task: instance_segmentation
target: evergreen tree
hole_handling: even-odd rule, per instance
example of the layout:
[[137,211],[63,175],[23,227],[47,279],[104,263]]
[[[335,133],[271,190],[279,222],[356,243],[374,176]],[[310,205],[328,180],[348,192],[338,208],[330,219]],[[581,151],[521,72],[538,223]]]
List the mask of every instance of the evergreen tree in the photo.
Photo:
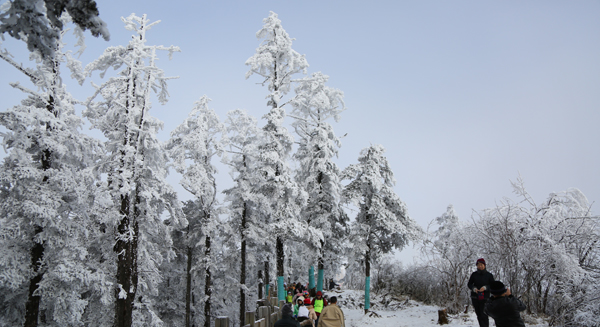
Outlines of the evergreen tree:
[[343,92],[325,85],[329,77],[319,72],[309,77],[302,79],[295,90],[296,96],[291,103],[293,107],[292,115],[295,119],[294,126],[299,138],[299,147],[295,157],[300,163],[296,178],[298,182],[308,194],[307,205],[303,207],[302,214],[304,220],[319,233],[314,234],[316,239],[310,240],[313,245],[309,249],[308,255],[299,257],[313,257],[310,252],[318,251],[318,276],[317,291],[323,291],[324,266],[326,262],[331,272],[331,276],[337,274],[342,263],[342,245],[346,239],[348,218],[339,204],[342,187],[340,180],[340,170],[332,159],[338,155],[338,148],[342,145],[339,139],[335,134],[332,127],[327,121],[332,118],[338,122],[340,113],[344,110]]
[[213,110],[208,108],[208,99],[205,95],[198,102],[188,117],[172,133],[168,145],[169,153],[174,163],[175,168],[182,176],[181,185],[194,196],[194,210],[187,215],[189,223],[187,232],[186,307],[186,327],[191,326],[191,271],[195,261],[193,256],[196,245],[204,242],[204,255],[201,260],[204,271],[205,280],[204,303],[204,326],[210,327],[212,292],[212,270],[213,260],[211,252],[211,241],[218,219],[215,175],[217,171],[211,162],[212,157],[222,153],[223,146],[217,137],[224,133],[224,127]]
[[[178,228],[187,223],[181,212],[181,208],[174,191],[166,181],[167,156],[163,146],[155,136],[163,124],[149,114],[151,90],[157,91],[159,101],[164,104],[167,100],[167,79],[163,71],[156,66],[157,50],[166,50],[171,54],[180,48],[146,45],[146,32],[158,22],[150,23],[146,16],[138,17],[133,14],[123,20],[128,28],[136,33],[127,46],[109,47],[101,57],[86,67],[88,75],[97,70],[104,72],[109,68],[120,69],[118,76],[110,78],[95,91],[105,99],[97,102],[89,100],[87,109],[84,113],[94,127],[100,130],[106,138],[105,146],[106,154],[99,163],[98,169],[107,176],[102,186],[111,197],[114,209],[106,213],[109,228],[114,228],[115,245],[112,257],[116,265],[116,278],[114,286],[115,315],[114,326],[151,325],[161,324],[154,310],[151,295],[156,293],[161,276],[158,268],[163,258],[161,249],[171,247],[170,228]],[[171,217],[171,226],[164,225],[161,215],[166,208]]]
[[2,136],[7,155],[3,160],[0,176],[0,272],[0,309],[3,313],[0,319],[0,325],[37,326],[39,322],[62,325],[80,325],[88,301],[81,295],[89,290],[93,283],[99,282],[88,262],[89,256],[87,243],[95,236],[90,232],[93,221],[89,215],[95,196],[94,180],[98,177],[91,168],[100,149],[98,141],[78,133],[83,121],[75,114],[74,105],[77,101],[68,93],[60,78],[60,66],[64,63],[75,69],[81,65],[63,52],[62,33],[59,34],[53,58],[43,58],[37,51],[30,56],[37,64],[36,69],[26,68],[14,61],[7,50],[0,50],[0,57],[19,70],[37,87],[38,91],[32,91],[14,82],[12,86],[28,95],[20,104],[0,114],[0,123],[5,129]]
[[282,103],[282,98],[291,88],[292,76],[297,73],[304,72],[308,66],[305,58],[292,49],[292,40],[282,26],[280,21],[275,13],[271,12],[269,16],[263,20],[264,24],[261,30],[257,31],[257,38],[264,39],[254,55],[246,61],[246,65],[250,66],[246,79],[255,73],[264,78],[262,85],[267,84],[269,92],[267,105],[272,107],[270,112],[263,117],[268,121],[263,128],[264,134],[262,143],[259,147],[259,165],[257,174],[262,178],[256,190],[270,200],[259,209],[269,222],[272,229],[272,234],[276,239],[276,248],[278,287],[278,299],[283,301],[284,295],[283,287],[284,271],[284,240],[290,235],[299,235],[303,233],[293,226],[304,198],[301,191],[291,176],[291,172],[287,161],[290,155],[293,139],[283,124],[285,113],[284,107],[286,103]]
[[105,40],[109,40],[110,35],[105,22],[98,17],[99,13],[95,0],[80,0],[76,1],[58,0],[12,0],[4,3],[0,9],[0,33],[6,33],[17,39],[23,39],[27,44],[29,51],[38,53],[45,60],[51,60],[59,46],[64,23],[61,19],[64,13],[68,13],[74,23],[82,30],[89,29],[93,35],[97,37],[101,35]]
[[[249,267],[256,267],[255,259],[248,262],[248,252],[260,252],[259,245],[267,238],[266,227],[256,212],[257,207],[261,200],[260,195],[253,194],[254,186],[259,180],[254,170],[257,163],[257,147],[261,132],[255,119],[242,110],[235,110],[228,113],[227,122],[227,128],[229,143],[229,155],[226,162],[231,168],[231,174],[235,184],[234,186],[224,191],[225,199],[229,204],[229,223],[237,236],[231,239],[240,244],[239,265],[239,318],[242,323],[245,318],[245,313],[248,309],[246,300],[248,293],[247,278]],[[254,250],[248,250],[251,245]],[[257,253],[250,258],[256,258]],[[238,248],[232,244],[231,248]]]
[[393,189],[395,182],[391,168],[384,154],[384,148],[380,145],[373,145],[362,150],[358,159],[359,163],[347,167],[342,174],[343,178],[351,181],[344,189],[343,194],[344,198],[358,207],[359,211],[351,227],[350,240],[354,246],[352,249],[354,257],[363,259],[365,264],[365,313],[370,307],[369,299],[370,291],[370,266],[372,260],[376,260],[382,255],[390,252],[393,248],[400,249],[407,245],[409,241],[417,239],[422,230],[414,220],[409,217],[405,204],[396,194]]

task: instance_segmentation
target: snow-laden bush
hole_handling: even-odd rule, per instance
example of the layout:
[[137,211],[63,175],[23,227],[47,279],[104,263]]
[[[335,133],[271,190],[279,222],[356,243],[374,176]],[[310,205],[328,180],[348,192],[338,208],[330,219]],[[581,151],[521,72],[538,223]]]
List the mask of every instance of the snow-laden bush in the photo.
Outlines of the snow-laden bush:
[[599,302],[597,281],[599,277],[599,237],[598,218],[590,214],[590,205],[582,192],[573,188],[563,192],[550,194],[544,202],[537,204],[525,190],[521,179],[513,184],[514,191],[519,197],[519,203],[506,198],[496,207],[478,211],[471,223],[459,221],[451,205],[445,213],[434,221],[438,228],[430,231],[422,246],[422,263],[404,268],[398,265],[396,275],[384,282],[380,279],[379,284],[388,291],[408,295],[417,300],[446,307],[453,313],[457,313],[470,303],[469,292],[466,286],[470,273],[474,271],[477,258],[484,257],[488,263],[487,268],[497,280],[503,281],[527,306],[526,314],[536,316],[547,316],[552,326],[600,326]]

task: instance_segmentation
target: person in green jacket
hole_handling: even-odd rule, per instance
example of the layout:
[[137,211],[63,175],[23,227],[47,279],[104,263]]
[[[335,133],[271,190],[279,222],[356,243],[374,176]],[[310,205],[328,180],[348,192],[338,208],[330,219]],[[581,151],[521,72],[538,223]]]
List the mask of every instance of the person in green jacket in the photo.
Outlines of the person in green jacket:
[[293,311],[293,317],[296,318],[298,317],[299,308],[304,305],[304,298],[301,296],[296,299],[296,304],[294,304]]
[[286,298],[286,302],[288,303],[292,303],[293,298],[291,290],[290,292],[289,290]]
[[323,295],[321,291],[318,291],[315,298],[313,299],[312,304],[317,315],[317,319],[315,325],[316,326],[318,326],[318,322],[320,315],[322,311],[328,304],[326,299],[324,299],[322,295]]

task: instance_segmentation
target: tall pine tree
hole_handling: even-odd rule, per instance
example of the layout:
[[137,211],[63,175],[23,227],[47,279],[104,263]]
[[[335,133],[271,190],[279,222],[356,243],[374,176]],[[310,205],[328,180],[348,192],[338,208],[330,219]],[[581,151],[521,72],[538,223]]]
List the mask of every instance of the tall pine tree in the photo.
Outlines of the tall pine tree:
[[[167,100],[167,82],[169,78],[156,66],[157,50],[166,50],[171,54],[180,49],[176,47],[147,46],[146,32],[158,22],[150,23],[146,16],[138,17],[133,14],[123,20],[127,28],[136,33],[127,46],[109,47],[101,57],[86,67],[88,75],[97,70],[104,72],[109,68],[120,69],[118,76],[109,78],[107,82],[97,87],[96,95],[100,94],[104,99],[97,102],[89,101],[85,114],[95,128],[99,129],[106,138],[105,147],[107,152],[97,168],[107,176],[103,187],[113,200],[113,211],[107,212],[109,228],[114,228],[115,243],[112,256],[116,266],[114,290],[115,311],[114,326],[121,327],[132,326],[133,321],[144,324],[158,324],[160,320],[153,310],[152,297],[143,295],[157,293],[156,287],[161,277],[158,268],[163,258],[161,249],[171,247],[170,228],[176,228],[187,223],[182,216],[181,207],[172,188],[166,181],[168,159],[164,147],[155,136],[164,124],[149,114],[151,90],[157,91],[159,101],[164,104]],[[165,209],[170,213],[171,226],[164,225],[161,215]]]
[[267,105],[271,107],[270,112],[263,117],[268,121],[263,128],[264,134],[262,143],[259,147],[259,156],[260,166],[257,173],[262,178],[256,190],[270,200],[268,204],[262,205],[260,209],[270,223],[272,234],[276,239],[276,247],[278,290],[278,299],[283,301],[284,295],[283,287],[284,271],[284,241],[288,236],[299,231],[293,226],[303,201],[303,194],[298,186],[292,178],[288,162],[293,142],[293,138],[282,124],[285,117],[284,103],[281,98],[291,90],[292,76],[298,73],[305,72],[308,65],[305,58],[292,49],[292,40],[282,26],[280,21],[275,13],[271,12],[269,16],[263,20],[264,24],[261,30],[257,31],[257,38],[263,39],[255,54],[246,61],[246,65],[251,66],[246,77],[256,74],[264,78],[263,85],[267,84],[269,92]]
[[249,268],[256,265],[255,261],[248,262],[249,247],[253,245],[255,254],[261,250],[257,245],[267,238],[266,227],[256,212],[258,204],[264,199],[260,195],[253,192],[254,186],[260,180],[254,171],[257,163],[257,149],[261,131],[257,126],[256,119],[248,115],[245,111],[235,110],[228,113],[227,126],[229,153],[226,163],[231,167],[231,174],[234,181],[234,186],[224,191],[226,201],[229,202],[230,224],[239,236],[235,238],[235,242],[240,244],[239,263],[239,287],[240,291],[239,296],[240,303],[239,312],[239,319],[243,324],[247,308],[246,299],[248,294],[247,277]]
[[[26,68],[14,61],[7,50],[0,50],[0,57],[23,73],[38,90],[32,91],[14,82],[12,86],[28,95],[22,103],[0,114],[0,124],[6,129],[2,134],[3,144],[7,154],[3,161],[0,173],[0,271],[0,309],[3,313],[0,319],[0,325],[37,326],[39,322],[62,325],[76,325],[82,323],[82,316],[88,301],[83,296],[98,280],[87,260],[89,255],[87,244],[95,236],[90,231],[93,222],[88,215],[95,197],[94,183],[97,177],[91,168],[100,150],[100,143],[79,133],[82,121],[75,113],[74,106],[77,101],[68,93],[60,75],[61,65],[66,62],[76,76],[82,73],[76,70],[82,66],[63,51],[62,37],[66,31],[61,32],[56,29],[57,36],[53,56],[45,58],[38,52],[33,52],[31,57],[37,64],[36,69]],[[82,37],[81,30],[76,29],[76,35]],[[84,44],[80,37],[79,45]]]
[[170,155],[173,160],[175,168],[182,176],[181,185],[194,196],[194,211],[187,216],[189,224],[187,233],[186,306],[186,327],[191,326],[191,286],[192,270],[198,260],[194,258],[194,253],[198,244],[204,242],[204,255],[201,260],[205,278],[204,305],[204,327],[210,327],[212,292],[212,270],[213,260],[211,252],[211,242],[218,218],[216,194],[217,193],[215,177],[216,169],[211,162],[213,157],[222,153],[223,147],[218,137],[224,133],[224,126],[219,120],[214,111],[208,108],[208,99],[205,95],[198,101],[188,117],[172,133],[168,145]]
[[370,307],[370,263],[382,255],[390,252],[393,248],[401,249],[407,245],[409,241],[414,240],[421,234],[421,229],[415,221],[409,217],[405,204],[393,190],[395,182],[391,168],[384,154],[384,148],[380,145],[374,145],[362,150],[358,159],[359,163],[352,165],[343,170],[342,178],[350,181],[343,191],[344,198],[358,207],[359,211],[351,227],[350,240],[354,246],[352,249],[354,258],[364,260],[365,266],[365,313]]
[[302,215],[307,224],[319,232],[314,234],[318,239],[312,240],[311,252],[318,251],[318,274],[317,291],[322,291],[325,263],[333,270],[331,275],[335,275],[341,266],[341,262],[344,240],[346,239],[348,218],[340,205],[342,187],[340,179],[340,170],[332,159],[338,155],[338,148],[342,145],[328,121],[332,118],[338,122],[341,112],[345,109],[343,99],[343,92],[325,85],[329,77],[319,72],[301,80],[299,86],[295,88],[296,95],[291,103],[293,107],[292,115],[295,120],[293,125],[299,137],[299,147],[294,157],[300,162],[296,178],[298,182],[308,194],[307,205],[303,207]]

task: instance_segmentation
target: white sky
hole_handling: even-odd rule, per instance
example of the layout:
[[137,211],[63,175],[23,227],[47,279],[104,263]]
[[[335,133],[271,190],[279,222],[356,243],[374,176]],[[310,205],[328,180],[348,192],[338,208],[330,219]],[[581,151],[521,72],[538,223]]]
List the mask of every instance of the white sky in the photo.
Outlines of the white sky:
[[[256,76],[245,81],[245,62],[260,44],[255,35],[271,10],[278,14],[286,31],[295,39],[294,49],[308,57],[309,73],[320,71],[330,76],[329,86],[344,90],[347,109],[334,127],[339,136],[346,134],[337,164],[342,168],[357,161],[359,151],[371,144],[383,144],[397,180],[396,191],[407,204],[410,215],[424,227],[452,203],[462,219],[470,219],[472,211],[491,207],[505,196],[513,198],[509,181],[521,174],[535,201],[542,202],[549,193],[578,187],[591,202],[600,200],[600,126],[600,1],[513,1],[493,2],[471,1],[356,1],[161,1],[151,0],[99,1],[100,17],[109,24],[111,39],[108,43],[87,33],[87,50],[81,58],[85,66],[110,45],[125,45],[131,36],[120,21],[121,16],[148,14],[149,20],[162,20],[148,35],[149,44],[176,45],[182,49],[171,62],[164,54],[159,65],[170,76],[181,76],[170,83],[170,102],[162,107],[156,100],[151,113],[165,122],[162,140],[187,116],[195,101],[205,94],[212,99],[211,105],[223,120],[227,111],[242,107],[259,119],[268,111],[265,98],[268,92]],[[7,85],[15,80],[30,85],[14,68],[2,61],[0,65],[0,96],[3,110],[17,103],[23,96]],[[4,45],[28,66],[27,53],[24,45],[7,37]],[[65,79],[71,92],[82,101],[91,94],[90,89]],[[221,169],[220,186],[229,181],[226,169]],[[103,81],[95,74],[92,80],[99,85]],[[596,203],[592,212],[600,212]],[[190,195],[180,194],[186,200]]]

